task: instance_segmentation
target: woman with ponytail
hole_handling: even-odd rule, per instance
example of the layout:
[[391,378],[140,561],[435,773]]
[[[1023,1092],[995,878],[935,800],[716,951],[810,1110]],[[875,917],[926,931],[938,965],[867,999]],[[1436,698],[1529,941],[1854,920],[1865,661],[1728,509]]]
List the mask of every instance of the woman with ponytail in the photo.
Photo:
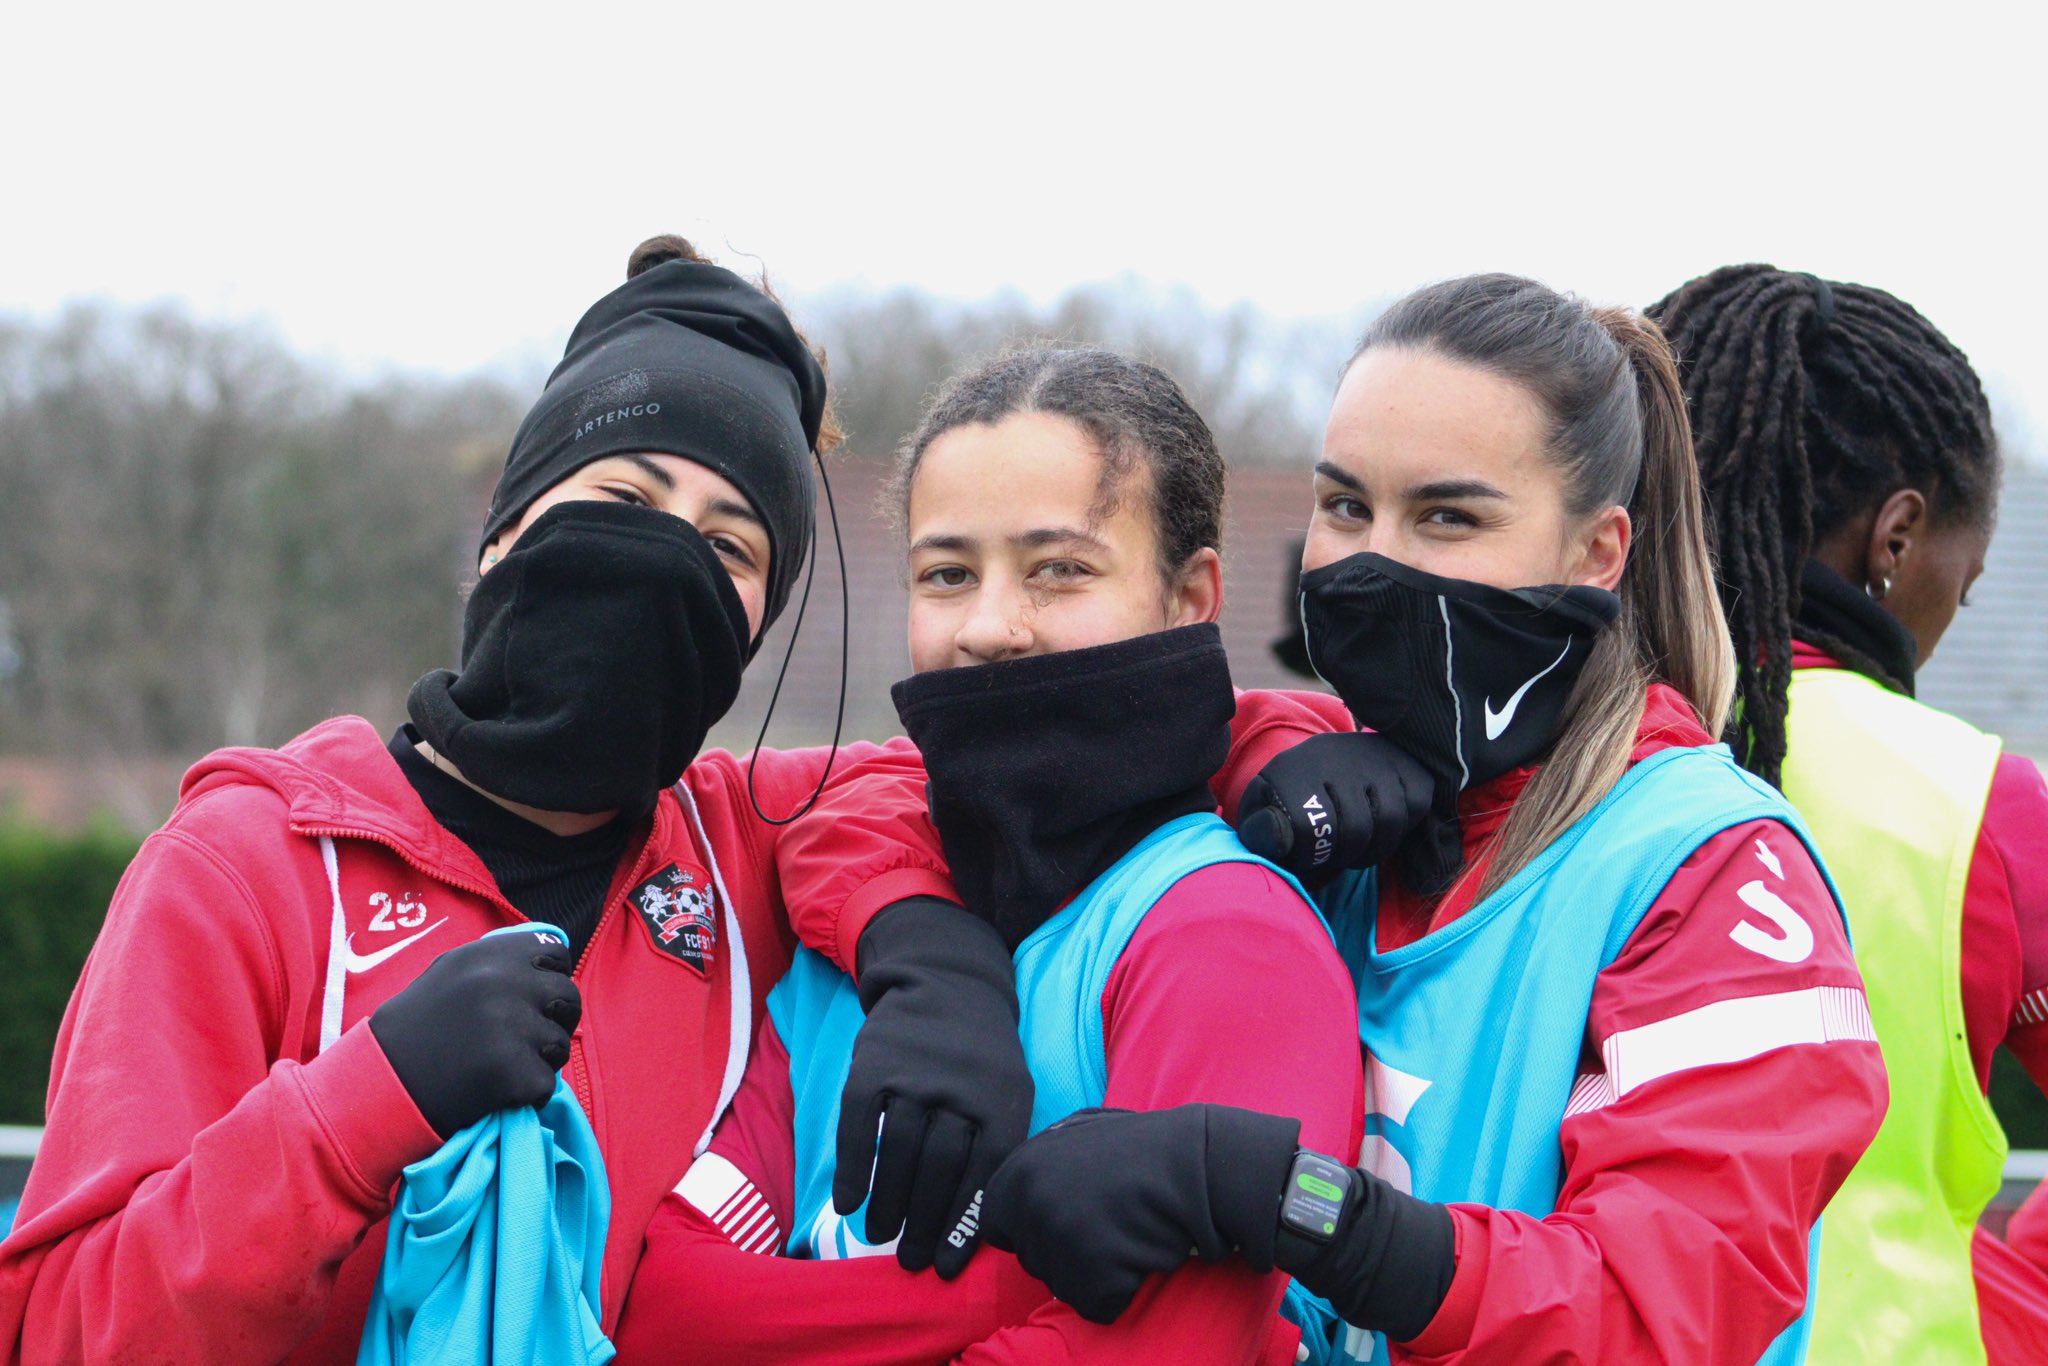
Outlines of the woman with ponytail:
[[[1365,732],[1314,737],[1266,766],[1237,815],[1246,843],[1327,884],[1322,900],[1356,984],[1367,1065],[1366,1132],[1358,1166],[1302,1147],[1293,1121],[1219,1106],[1150,1113],[1086,1112],[1023,1145],[990,1184],[984,1229],[1061,1294],[1080,1293],[1108,1267],[1166,1268],[1219,1239],[1328,1300],[1339,1318],[1315,1360],[1789,1362],[1802,1359],[1815,1224],[1882,1117],[1885,1079],[1838,904],[1796,813],[1715,743],[1729,709],[1734,665],[1708,558],[1698,483],[1673,358],[1654,324],[1627,310],[1595,310],[1528,280],[1489,274],[1427,287],[1394,305],[1368,332],[1339,385],[1319,464],[1300,595],[1309,652]],[[1423,819],[1404,820],[1402,755],[1435,781]]]
[[1814,1362],[1938,1361],[2037,1360],[2047,1312],[2039,1276],[1975,1230],[2000,1182],[2007,1141],[1986,1097],[1994,1049],[2005,1043],[2038,1083],[2048,1083],[2048,790],[2031,760],[2000,753],[1999,740],[1914,699],[1914,682],[1981,569],[1996,517],[2001,462],[1985,397],[1966,356],[1913,308],[1881,290],[1746,264],[1695,278],[1652,308],[1679,352],[1736,650],[1739,708],[1726,733],[1741,762],[1796,803],[1833,870],[1847,907],[1889,1071],[1892,1105],[1877,1138],[1828,1211],[1812,1353]]

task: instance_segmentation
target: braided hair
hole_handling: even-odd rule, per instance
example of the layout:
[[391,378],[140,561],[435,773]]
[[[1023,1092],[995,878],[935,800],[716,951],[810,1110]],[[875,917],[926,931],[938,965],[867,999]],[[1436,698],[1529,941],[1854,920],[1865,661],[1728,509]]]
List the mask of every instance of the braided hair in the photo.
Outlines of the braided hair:
[[[1725,736],[1745,767],[1776,786],[1785,756],[1792,632],[1802,569],[1814,546],[1903,487],[1922,492],[1937,523],[1990,520],[2001,470],[1986,397],[1965,355],[1913,308],[1885,291],[1752,264],[1725,267],[1690,282],[1648,309],[1678,352],[1725,604],[1736,653],[1738,706]],[[1880,672],[1842,641],[1810,641],[1863,672]]]

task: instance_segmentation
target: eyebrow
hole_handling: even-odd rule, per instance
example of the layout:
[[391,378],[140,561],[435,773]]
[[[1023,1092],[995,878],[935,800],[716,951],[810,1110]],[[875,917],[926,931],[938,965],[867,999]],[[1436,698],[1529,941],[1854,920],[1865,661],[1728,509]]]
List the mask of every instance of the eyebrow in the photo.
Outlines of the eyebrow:
[[1363,482],[1349,472],[1326,460],[1321,460],[1314,467],[1314,474],[1338,484],[1354,492],[1362,493],[1366,492]]
[[652,459],[644,454],[628,453],[620,457],[634,465],[658,483],[664,491],[673,491],[676,485],[673,477]]
[[[1475,479],[1445,479],[1415,485],[1405,491],[1404,497],[1410,501],[1471,498],[1506,499],[1508,495],[1502,490],[1486,481]],[[1328,461],[1319,461],[1314,468],[1314,474],[1362,495],[1367,492],[1365,484],[1353,474]]]
[[748,503],[725,498],[715,498],[705,507],[706,514],[721,515],[744,521],[765,531],[766,523],[756,510]]
[[[1008,543],[1021,548],[1041,548],[1054,545],[1077,544],[1098,549],[1108,549],[1106,543],[1087,531],[1065,527],[1052,527],[1035,529],[1007,537]],[[978,543],[975,538],[958,534],[934,534],[918,538],[909,547],[909,554],[931,551],[961,552],[973,549]]]
[[1040,548],[1052,545],[1077,544],[1098,549],[1107,549],[1106,544],[1097,537],[1085,530],[1062,527],[1037,529],[1010,537],[1011,544],[1026,548]]
[[1494,485],[1478,479],[1454,479],[1430,482],[1415,486],[1408,490],[1407,497],[1412,500],[1477,498],[1507,499],[1508,495]]

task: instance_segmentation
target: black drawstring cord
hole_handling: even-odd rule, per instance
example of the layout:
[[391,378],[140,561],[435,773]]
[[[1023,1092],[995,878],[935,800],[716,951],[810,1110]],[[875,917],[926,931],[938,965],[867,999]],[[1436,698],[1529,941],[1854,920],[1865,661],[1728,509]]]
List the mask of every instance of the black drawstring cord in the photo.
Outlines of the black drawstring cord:
[[794,651],[815,577],[818,544],[813,539],[805,583],[791,637],[755,745],[749,756],[747,791],[756,816],[771,826],[788,825],[806,814],[820,797],[835,765],[842,732],[847,689],[850,640],[849,588],[843,542],[836,514],[836,505],[822,458],[814,454],[831,521],[842,586],[842,650],[838,701],[831,750],[817,786],[794,813],[782,818],[769,817],[761,808],[755,788],[755,767]]

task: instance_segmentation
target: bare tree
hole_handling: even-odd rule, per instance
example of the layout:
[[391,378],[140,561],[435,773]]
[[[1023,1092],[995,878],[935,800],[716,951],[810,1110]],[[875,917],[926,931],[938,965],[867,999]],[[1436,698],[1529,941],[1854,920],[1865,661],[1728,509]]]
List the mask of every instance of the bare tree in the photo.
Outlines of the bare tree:
[[488,383],[382,385],[345,391],[257,328],[201,324],[171,308],[121,314],[81,306],[43,327],[0,327],[0,592],[10,670],[0,670],[0,739],[11,749],[94,757],[192,755],[219,744],[276,743],[327,713],[369,707],[389,716],[409,679],[451,655],[461,546],[519,408],[515,397]]

